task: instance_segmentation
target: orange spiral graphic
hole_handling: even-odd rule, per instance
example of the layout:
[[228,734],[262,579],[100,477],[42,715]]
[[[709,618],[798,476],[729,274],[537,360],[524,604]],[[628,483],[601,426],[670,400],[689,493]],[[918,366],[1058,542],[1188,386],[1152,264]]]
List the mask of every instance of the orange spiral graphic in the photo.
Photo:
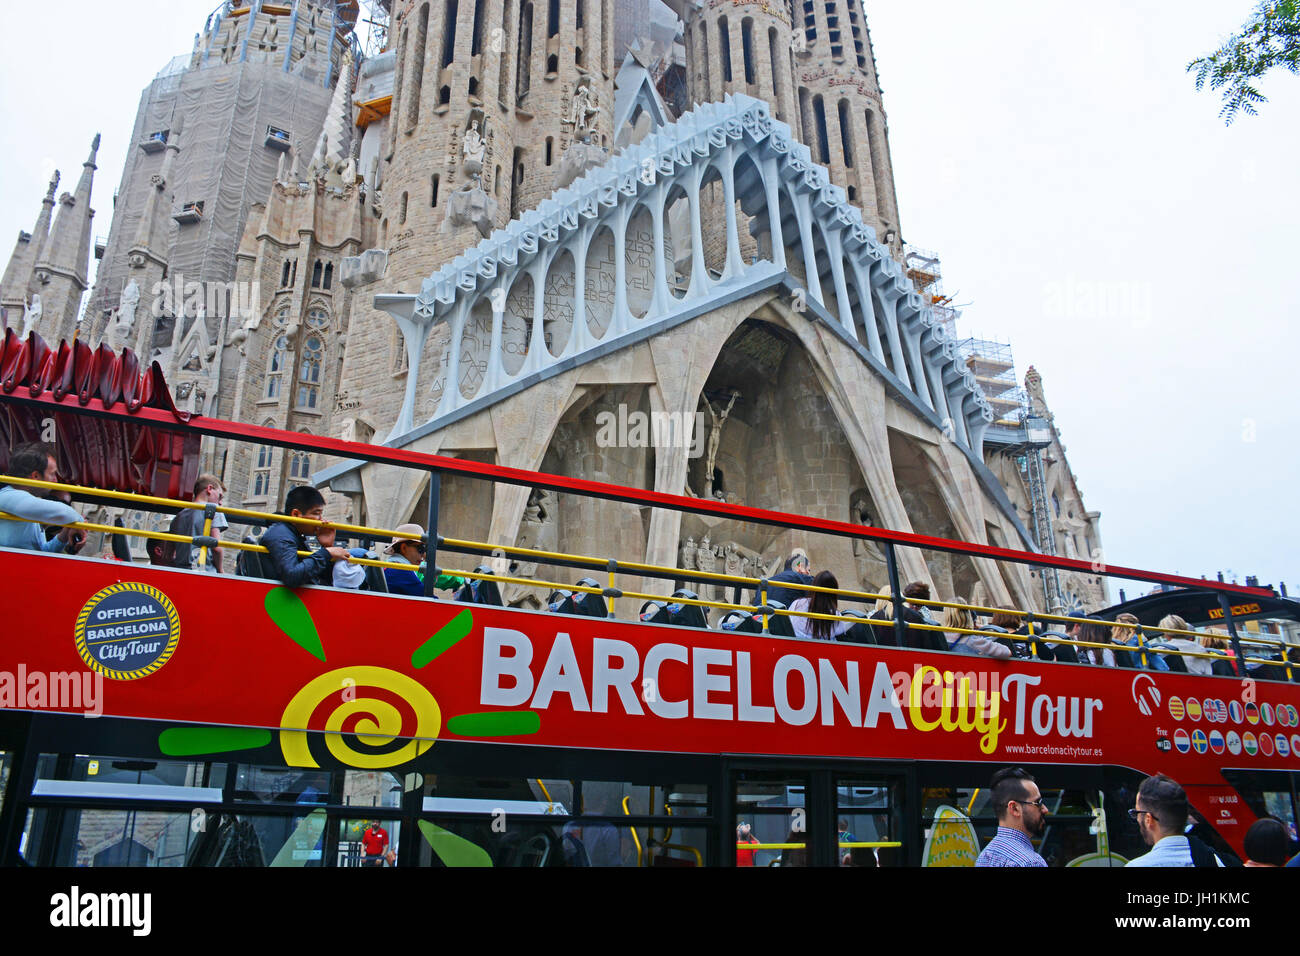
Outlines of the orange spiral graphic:
[[[386,668],[357,665],[337,669],[318,676],[298,691],[285,708],[281,720],[280,741],[283,753],[290,766],[314,768],[320,766],[311,754],[306,731],[317,708],[326,701],[335,704],[325,722],[327,750],[344,765],[364,769],[380,769],[402,764],[421,755],[433,745],[441,729],[441,712],[436,700],[424,686],[408,676]],[[380,688],[390,692],[410,706],[417,722],[414,733],[402,734],[403,716],[398,707],[383,698],[360,696],[365,688]],[[385,747],[401,736],[410,737],[403,747],[393,751],[375,752],[354,749],[342,731],[346,721],[359,715],[353,734],[358,743],[367,747]],[[348,697],[344,692],[352,689],[358,696]]]

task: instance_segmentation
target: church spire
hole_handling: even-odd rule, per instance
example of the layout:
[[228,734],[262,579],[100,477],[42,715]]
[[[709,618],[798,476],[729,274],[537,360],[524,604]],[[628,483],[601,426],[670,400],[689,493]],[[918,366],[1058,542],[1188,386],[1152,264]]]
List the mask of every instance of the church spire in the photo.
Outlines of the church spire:
[[91,245],[93,210],[89,207],[100,137],[96,134],[74,194],[64,193],[59,200],[60,207],[47,243],[36,264],[36,280],[42,287],[44,314],[49,320],[43,333],[47,339],[71,338],[80,306],[80,300],[88,285],[88,270]]
[[32,273],[48,239],[55,200],[54,195],[60,180],[60,173],[56,170],[51,179],[32,233],[20,232],[15,247],[0,284],[0,305],[12,315],[21,313],[32,282]]
[[[353,63],[352,51],[348,49],[344,53],[339,72],[339,77],[309,169],[311,175],[327,177],[330,185],[353,185],[355,181],[355,164],[351,163],[353,119],[352,101]],[[345,168],[351,172],[351,180],[345,172]]]

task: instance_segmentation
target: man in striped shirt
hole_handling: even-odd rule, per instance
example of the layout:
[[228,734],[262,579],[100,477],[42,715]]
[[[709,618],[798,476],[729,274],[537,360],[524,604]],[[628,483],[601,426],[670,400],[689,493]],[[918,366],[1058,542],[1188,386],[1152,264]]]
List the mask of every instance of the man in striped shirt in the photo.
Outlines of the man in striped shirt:
[[996,835],[978,856],[976,867],[1046,867],[1046,862],[1033,848],[1031,837],[1041,836],[1045,829],[1048,812],[1033,777],[1020,767],[1000,770],[993,776],[990,787],[999,827]]

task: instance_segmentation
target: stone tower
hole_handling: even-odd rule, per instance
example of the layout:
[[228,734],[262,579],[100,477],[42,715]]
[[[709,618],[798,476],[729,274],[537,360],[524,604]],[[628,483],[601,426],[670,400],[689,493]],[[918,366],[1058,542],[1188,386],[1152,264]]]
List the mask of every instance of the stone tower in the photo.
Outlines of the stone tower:
[[846,189],[849,200],[863,210],[881,242],[886,244],[897,259],[902,255],[898,208],[888,141],[888,129],[865,12],[861,0],[790,0],[796,31],[793,39],[796,86],[801,140],[810,147],[814,160],[830,169],[832,181]]
[[[287,152],[294,150],[305,164],[318,140],[353,26],[347,15],[354,5],[333,0],[303,0],[282,4],[254,0],[245,4],[224,4],[208,18],[189,53],[173,58],[143,91],[114,205],[112,222],[81,334],[96,344],[102,340],[136,347],[144,360],[159,359],[170,380],[185,361],[174,354],[202,316],[201,337],[214,344],[226,334],[231,312],[249,305],[249,290],[232,291],[237,251],[252,204],[265,200]],[[138,294],[138,318],[128,331],[120,319]],[[202,391],[211,398],[218,391],[214,379]]]
[[[76,329],[82,296],[88,287],[88,270],[91,249],[93,210],[89,207],[100,137],[97,133],[74,193],[64,192],[59,199],[59,208],[42,246],[36,253],[28,287],[33,296],[40,295],[40,318],[38,331],[47,342],[56,342],[63,338],[71,339]],[[37,227],[37,234],[49,220],[48,211],[53,191],[47,195]],[[9,266],[14,272],[15,290],[19,281],[16,274],[22,266],[13,260]],[[21,257],[23,243],[20,238],[14,259]],[[6,273],[6,298],[10,295]],[[31,242],[41,241],[36,234]]]
[[33,230],[29,233],[20,231],[12,254],[0,284],[0,310],[2,314],[4,327],[13,327],[20,332],[23,328],[22,319],[29,310],[32,293],[36,293],[34,271],[37,260],[41,257],[48,238],[55,202],[55,195],[60,179],[60,173],[56,170],[51,179]]
[[[370,305],[375,294],[414,292],[430,273],[537,204],[586,169],[605,160],[612,138],[614,57],[611,0],[402,0],[393,5],[389,48],[395,53],[391,103],[378,169],[383,211],[378,244],[388,255],[383,279],[358,287],[352,335],[360,340],[389,346],[350,353],[341,388],[350,396],[364,396],[357,417],[382,438],[393,428],[396,409],[392,394],[403,387],[408,359],[391,317]],[[422,348],[432,361],[421,363],[420,402],[435,402],[445,384],[447,328],[435,327]],[[525,348],[525,325],[507,318],[501,334],[509,347]],[[491,316],[477,320],[485,345],[491,334]],[[474,375],[472,358],[463,374]]]

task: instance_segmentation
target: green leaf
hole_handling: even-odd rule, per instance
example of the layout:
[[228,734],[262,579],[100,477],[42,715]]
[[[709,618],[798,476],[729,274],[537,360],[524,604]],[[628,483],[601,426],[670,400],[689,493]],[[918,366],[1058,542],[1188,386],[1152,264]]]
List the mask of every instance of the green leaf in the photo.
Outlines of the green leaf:
[[321,640],[310,613],[298,595],[291,589],[284,587],[276,587],[267,593],[264,602],[265,610],[273,622],[293,641],[324,663],[326,657]]

